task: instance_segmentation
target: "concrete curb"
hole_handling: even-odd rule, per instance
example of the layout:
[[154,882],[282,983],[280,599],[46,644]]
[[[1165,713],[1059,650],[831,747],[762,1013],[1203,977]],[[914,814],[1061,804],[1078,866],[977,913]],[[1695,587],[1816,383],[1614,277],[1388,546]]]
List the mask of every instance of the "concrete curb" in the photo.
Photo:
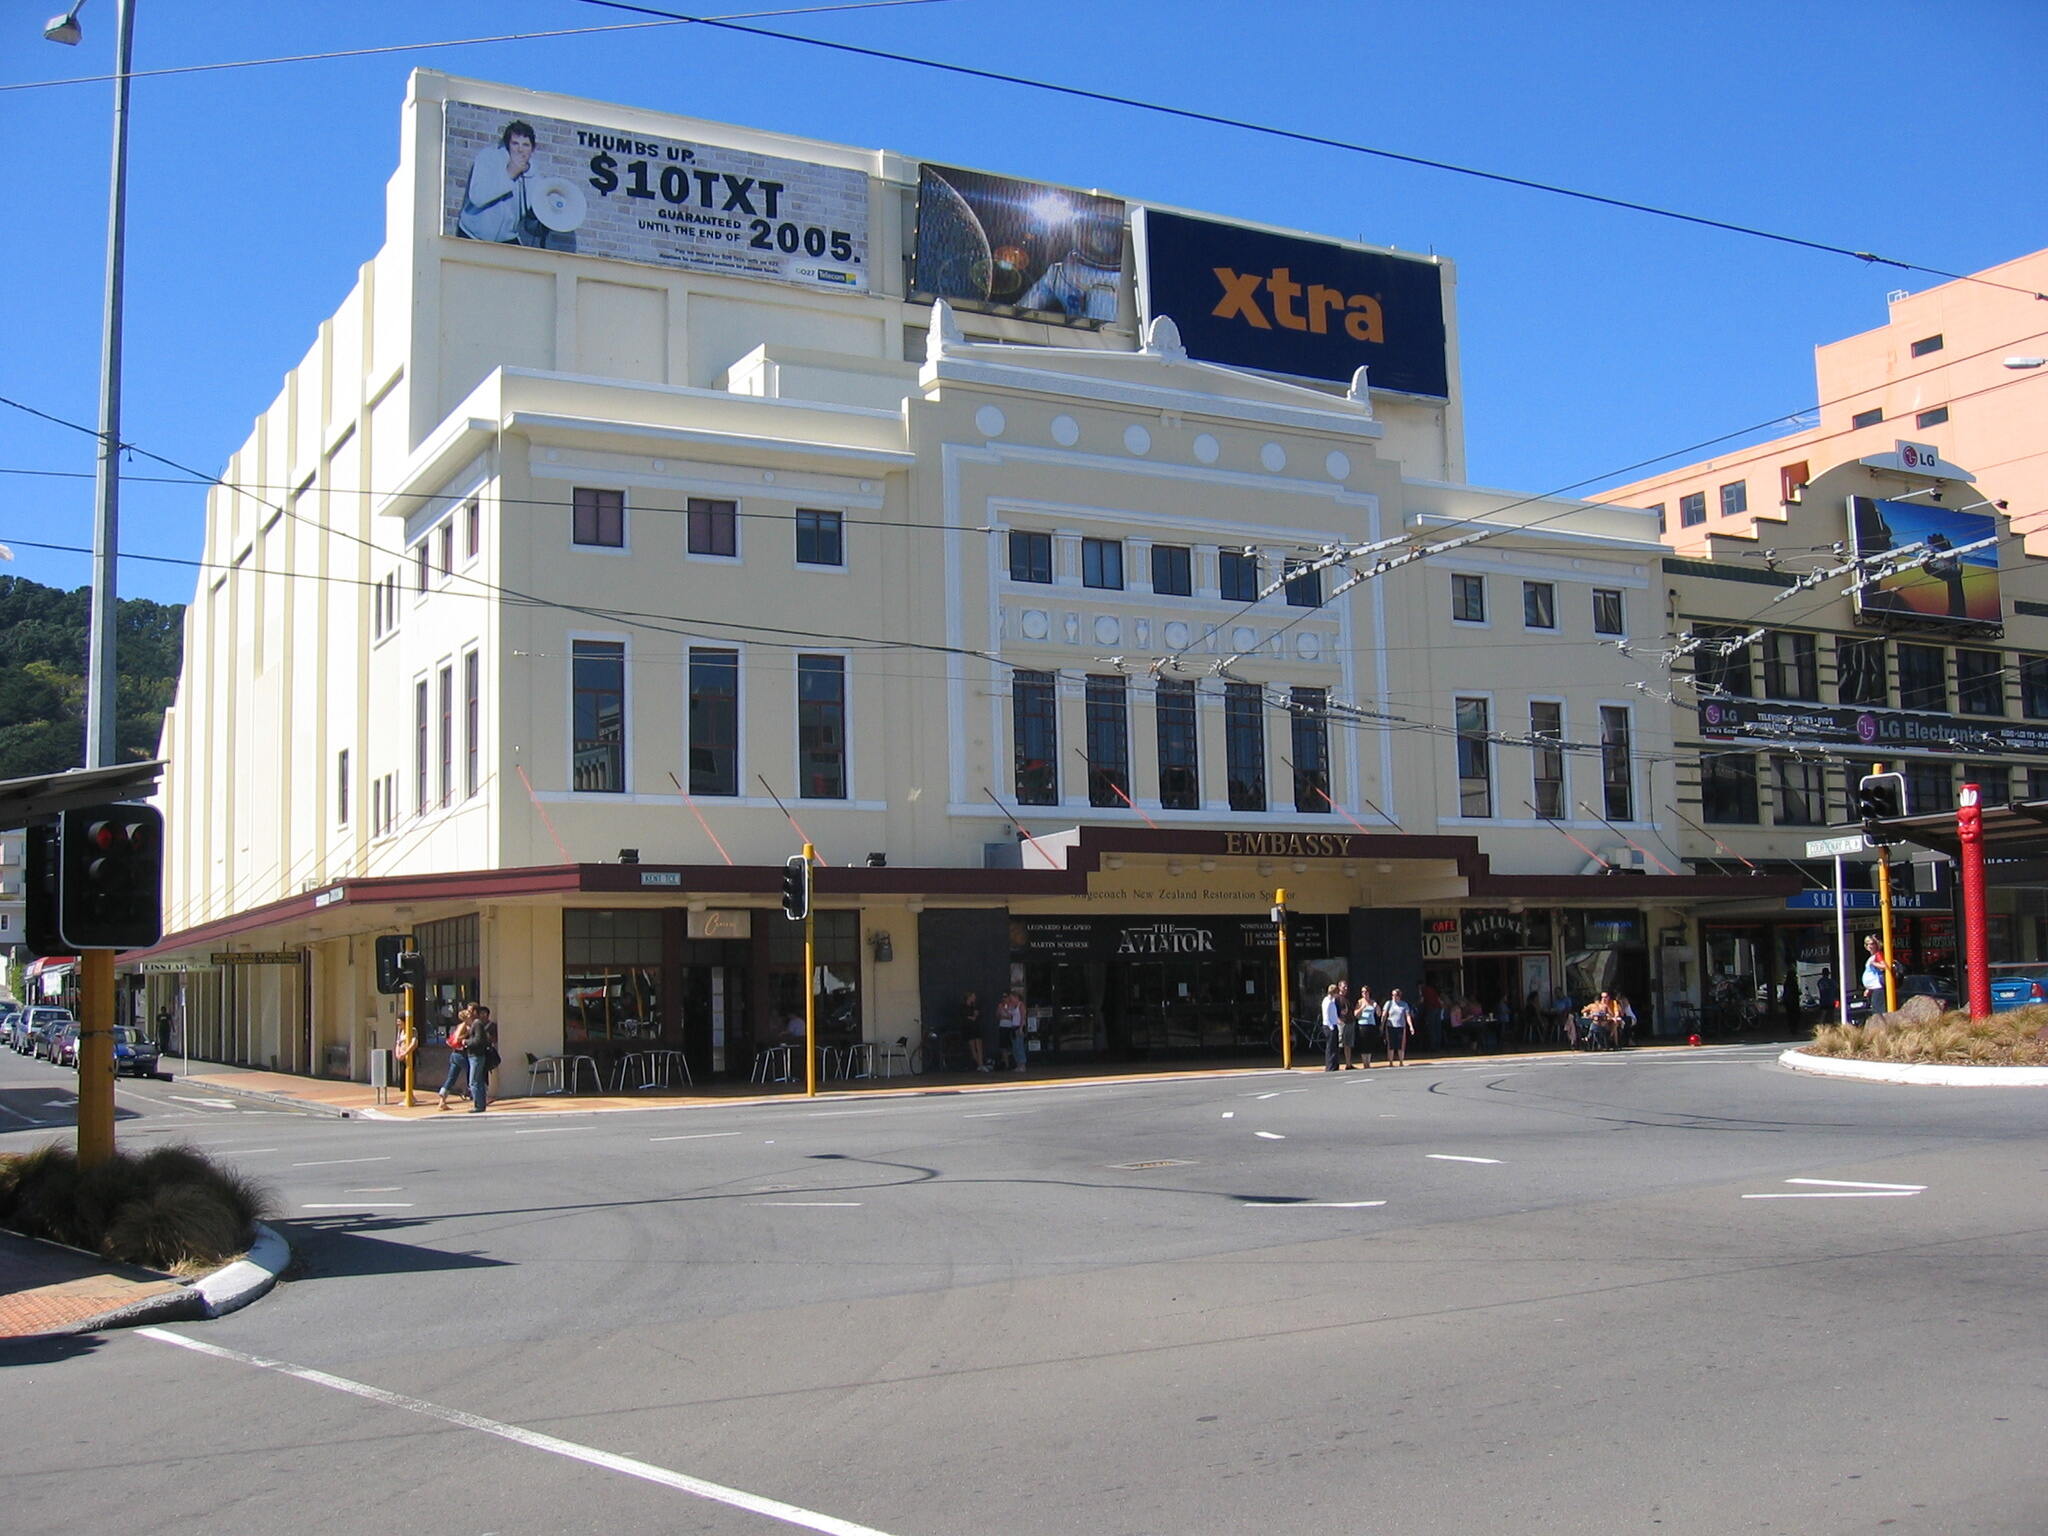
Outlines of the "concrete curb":
[[291,1258],[289,1247],[278,1233],[264,1223],[256,1223],[256,1240],[246,1256],[200,1279],[189,1289],[200,1298],[204,1317],[216,1318],[246,1306],[272,1289]]
[[2048,1087],[2048,1068],[1884,1063],[1812,1055],[1797,1048],[1785,1052],[1777,1060],[1788,1069],[1817,1075],[1856,1080],[1915,1086],[2039,1088]]
[[172,1082],[190,1087],[249,1100],[279,1105],[309,1113],[337,1118],[354,1118],[359,1112],[344,1107],[328,1105],[284,1093],[242,1087],[223,1083],[217,1080],[188,1077],[173,1077]]

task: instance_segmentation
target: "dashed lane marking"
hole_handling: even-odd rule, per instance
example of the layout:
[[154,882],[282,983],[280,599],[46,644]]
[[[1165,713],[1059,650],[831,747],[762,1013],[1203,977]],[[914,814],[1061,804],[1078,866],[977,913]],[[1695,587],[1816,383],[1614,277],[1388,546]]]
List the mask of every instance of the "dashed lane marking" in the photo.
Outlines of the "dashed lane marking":
[[1282,1140],[1287,1138],[1282,1134],[1266,1131],[1258,1131],[1253,1134],[1260,1139]]
[[1362,1201],[1243,1201],[1245,1208],[1270,1209],[1358,1209],[1384,1206],[1387,1202],[1383,1199]]
[[1740,1197],[1746,1200],[1861,1198],[1892,1198],[1911,1197],[1924,1192],[1927,1186],[1921,1185],[1887,1184],[1805,1178],[1787,1178],[1784,1183],[1823,1187],[1800,1190],[1759,1193],[1746,1193]]
[[668,1142],[737,1136],[744,1133],[734,1131],[733,1132],[695,1133],[655,1137],[649,1138],[650,1142]]
[[859,1208],[863,1202],[787,1201],[758,1201],[752,1203],[759,1206],[789,1208]]
[[1499,1165],[1503,1160],[1485,1157],[1444,1154],[1426,1154],[1429,1159],[1474,1164]]
[[304,1210],[360,1210],[405,1209],[414,1208],[414,1203],[349,1202],[347,1203],[324,1203],[302,1204],[300,1208]]
[[294,1168],[325,1166],[334,1166],[392,1160],[391,1155],[379,1155],[342,1159],[319,1160],[296,1162],[289,1165]]

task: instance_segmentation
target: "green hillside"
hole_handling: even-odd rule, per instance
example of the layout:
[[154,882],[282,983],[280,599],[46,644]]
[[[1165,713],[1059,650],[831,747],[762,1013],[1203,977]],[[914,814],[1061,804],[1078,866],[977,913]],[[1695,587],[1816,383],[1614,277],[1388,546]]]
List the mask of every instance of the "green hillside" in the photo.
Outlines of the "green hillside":
[[[86,653],[90,606],[89,588],[67,591],[12,577],[0,577],[0,779],[59,772],[83,765]],[[122,600],[117,629],[117,742],[120,760],[147,760],[155,755],[163,713],[174,697],[181,658],[183,607],[144,600]]]

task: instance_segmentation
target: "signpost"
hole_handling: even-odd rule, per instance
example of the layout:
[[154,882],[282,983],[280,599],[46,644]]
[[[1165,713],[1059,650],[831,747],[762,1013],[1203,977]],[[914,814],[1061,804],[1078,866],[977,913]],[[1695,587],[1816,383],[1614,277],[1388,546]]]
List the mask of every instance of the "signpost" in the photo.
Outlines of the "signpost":
[[1806,852],[1809,858],[1829,857],[1833,859],[1837,958],[1836,966],[1838,1003],[1841,1024],[1847,1026],[1850,1022],[1851,981],[1843,855],[1865,851],[1864,836],[1860,832],[1852,835],[1807,841]]

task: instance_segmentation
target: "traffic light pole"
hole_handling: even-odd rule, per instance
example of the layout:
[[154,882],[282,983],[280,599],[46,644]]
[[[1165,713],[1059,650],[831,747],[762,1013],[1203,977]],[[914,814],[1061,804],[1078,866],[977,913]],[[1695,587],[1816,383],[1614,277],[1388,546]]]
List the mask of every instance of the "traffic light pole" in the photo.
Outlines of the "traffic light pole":
[[80,953],[81,1019],[78,1041],[77,1155],[80,1166],[88,1169],[108,1162],[114,1153],[114,1061],[112,1036],[115,992],[114,950],[88,948]]
[[[806,1097],[815,1097],[818,1089],[818,1037],[816,1013],[815,930],[814,914],[815,902],[813,898],[805,903],[804,928],[805,1021]],[[802,847],[807,883],[815,856],[813,845],[807,841]]]
[[415,1076],[417,1043],[415,1032],[415,1004],[416,988],[408,983],[403,992],[402,1040],[404,1045],[404,1103],[407,1108],[415,1107]]
[[[1877,862],[1881,935],[1881,949],[1884,967],[1884,984],[1887,1013],[1895,1011],[1898,1005],[1896,991],[1896,967],[1894,959],[1894,938],[1888,846],[1880,844],[1877,850]],[[1883,763],[1872,764],[1872,775],[1885,773]]]
[[1286,889],[1276,889],[1273,915],[1277,930],[1279,978],[1280,1032],[1283,1069],[1292,1069],[1292,1035],[1289,950],[1286,915]]

